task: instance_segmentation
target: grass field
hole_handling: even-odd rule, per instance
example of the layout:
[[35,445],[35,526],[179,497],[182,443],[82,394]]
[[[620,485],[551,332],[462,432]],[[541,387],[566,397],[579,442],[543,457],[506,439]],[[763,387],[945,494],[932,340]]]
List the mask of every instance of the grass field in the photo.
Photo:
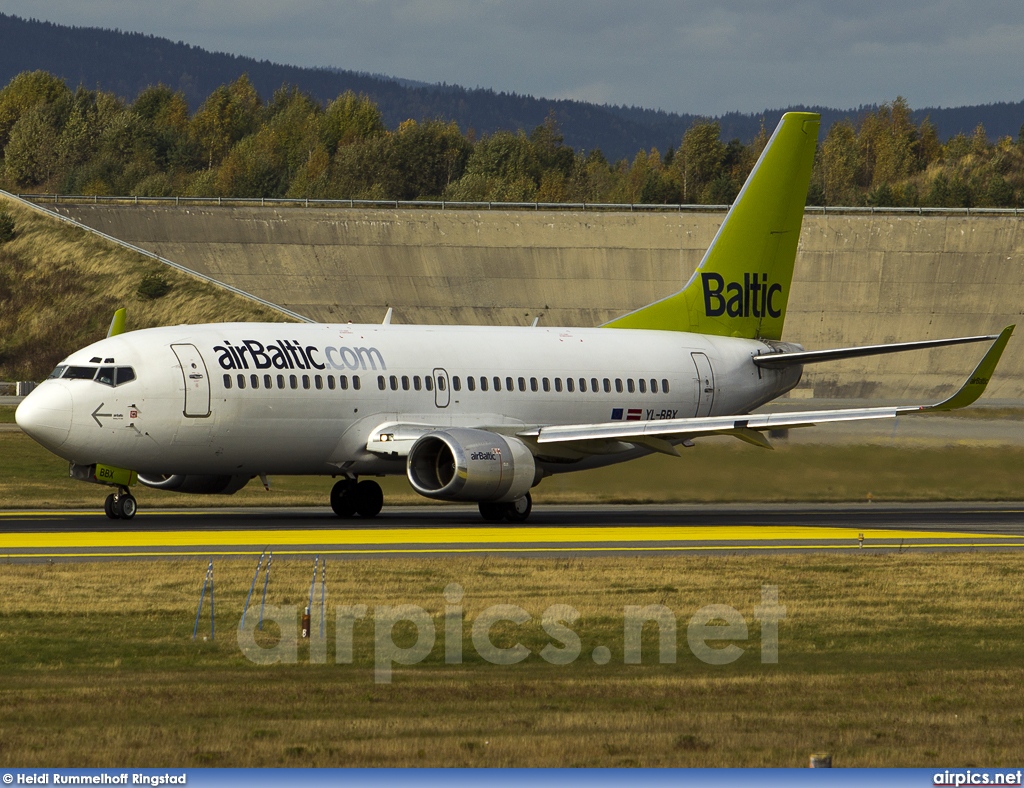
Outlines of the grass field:
[[[533,491],[535,503],[655,502],[808,501],[896,501],[1019,500],[1022,496],[1020,481],[1024,476],[1024,447],[979,445],[915,447],[868,445],[788,445],[783,441],[773,453],[724,439],[712,439],[685,451],[680,459],[658,455],[599,470],[549,477]],[[108,490],[104,487],[73,481],[67,477],[67,464],[19,432],[0,432],[0,508],[99,507]],[[234,496],[191,496],[135,487],[140,507],[271,505],[326,505],[332,481],[329,477],[272,477],[272,492],[266,492],[257,480]],[[380,479],[388,504],[424,503],[402,476]]]
[[[810,751],[830,751],[837,766],[1013,766],[1024,742],[1024,623],[1019,612],[1024,584],[1024,556],[1018,553],[858,555],[802,555],[532,560],[476,558],[348,560],[328,565],[328,656],[326,664],[309,665],[307,646],[299,644],[297,663],[259,666],[245,659],[237,644],[235,631],[255,562],[223,559],[216,563],[217,639],[190,639],[206,561],[0,565],[0,666],[0,766],[370,766],[397,765],[461,766],[803,766]],[[419,604],[431,617],[438,639],[420,664],[395,667],[391,685],[374,682],[374,619],[382,605]],[[745,651],[732,665],[709,665],[692,656],[686,626],[699,607],[711,604],[733,606],[748,624],[748,636],[733,643]],[[644,630],[643,664],[623,664],[623,614],[626,605],[665,604],[678,620],[676,663],[659,665],[654,625]],[[498,603],[520,605],[533,618],[523,625],[500,624],[491,633],[496,646],[525,645],[531,656],[517,665],[493,665],[480,658],[469,632],[481,610]],[[559,667],[537,656],[545,644],[562,645],[540,627],[541,614],[551,604],[571,605],[581,616],[570,628],[581,638],[580,658]],[[268,597],[272,605],[305,605],[312,560],[275,561]],[[786,615],[779,624],[779,664],[761,664],[762,633],[755,615],[763,582],[776,586]],[[444,664],[444,588],[452,581],[464,586],[463,664]],[[332,610],[343,604],[368,604],[369,613],[354,629],[354,664],[336,664]],[[393,641],[403,648],[415,644],[415,630],[399,624]],[[610,649],[609,664],[596,665],[591,655],[597,645]]]

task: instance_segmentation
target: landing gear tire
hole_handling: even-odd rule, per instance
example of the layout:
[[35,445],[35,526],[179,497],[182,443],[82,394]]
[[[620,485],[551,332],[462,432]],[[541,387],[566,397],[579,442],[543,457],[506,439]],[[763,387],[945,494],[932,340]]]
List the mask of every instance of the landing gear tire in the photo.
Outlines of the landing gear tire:
[[104,512],[109,519],[119,519],[120,515],[116,508],[117,504],[115,494],[111,493],[106,497],[104,504]]
[[383,505],[383,493],[379,484],[369,479],[356,484],[354,489],[355,503],[355,510],[362,518],[375,518],[380,512]]
[[532,511],[532,497],[528,491],[525,496],[515,501],[505,504],[504,516],[510,523],[521,523],[526,521],[529,517]]
[[491,522],[499,522],[505,519],[506,513],[506,504],[491,502],[480,502],[478,505],[480,513],[484,520]]
[[357,509],[356,484],[353,480],[345,479],[336,483],[331,490],[330,503],[333,510],[338,517],[345,519],[353,518]]
[[137,512],[137,500],[130,494],[120,495],[117,506],[120,511],[120,518],[126,520],[131,520]]

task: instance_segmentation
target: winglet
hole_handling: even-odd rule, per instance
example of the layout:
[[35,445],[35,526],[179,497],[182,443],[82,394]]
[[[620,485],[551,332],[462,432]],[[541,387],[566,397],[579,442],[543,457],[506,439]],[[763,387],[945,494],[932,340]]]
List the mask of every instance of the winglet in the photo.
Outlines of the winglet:
[[125,332],[126,318],[126,311],[123,307],[114,312],[108,331],[107,338],[121,334]]
[[955,394],[943,401],[934,405],[912,409],[926,412],[941,411],[948,411],[966,407],[974,403],[984,392],[1007,344],[1014,330],[1015,325],[1010,325],[1003,329],[965,383]]

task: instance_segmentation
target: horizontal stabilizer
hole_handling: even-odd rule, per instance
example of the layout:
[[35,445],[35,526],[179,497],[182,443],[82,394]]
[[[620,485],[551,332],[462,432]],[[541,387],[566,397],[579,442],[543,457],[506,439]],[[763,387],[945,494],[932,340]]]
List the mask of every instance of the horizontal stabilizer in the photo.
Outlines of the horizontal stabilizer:
[[790,366],[841,360],[915,350],[934,348],[996,340],[1001,335],[978,336],[877,345],[813,351],[785,352],[757,356],[752,359],[756,365],[763,368],[776,369]]

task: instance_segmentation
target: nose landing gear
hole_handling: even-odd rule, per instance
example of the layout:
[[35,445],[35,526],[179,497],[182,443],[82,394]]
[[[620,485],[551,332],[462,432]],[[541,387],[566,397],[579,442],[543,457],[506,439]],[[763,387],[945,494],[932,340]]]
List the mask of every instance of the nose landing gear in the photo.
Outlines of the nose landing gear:
[[104,510],[107,517],[111,519],[118,519],[131,520],[135,515],[137,511],[137,501],[126,488],[119,488],[117,492],[109,494],[106,499],[104,505]]

